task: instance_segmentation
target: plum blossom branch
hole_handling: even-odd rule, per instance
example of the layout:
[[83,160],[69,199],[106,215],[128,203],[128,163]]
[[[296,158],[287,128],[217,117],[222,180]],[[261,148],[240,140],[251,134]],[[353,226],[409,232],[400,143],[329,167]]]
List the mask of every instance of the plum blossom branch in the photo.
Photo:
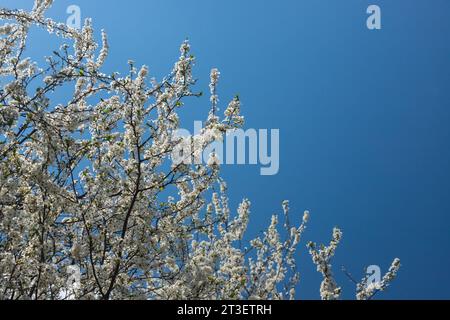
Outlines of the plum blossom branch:
[[[167,76],[159,81],[151,77],[148,66],[137,67],[130,60],[128,75],[102,70],[110,50],[106,32],[102,30],[100,45],[96,41],[92,23],[88,18],[79,31],[44,16],[52,4],[52,0],[36,0],[32,11],[0,9],[0,20],[5,21],[0,30],[0,299],[294,299],[296,286],[300,278],[296,263],[297,248],[309,218],[307,210],[301,217],[290,214],[288,201],[282,203],[284,224],[274,214],[266,232],[247,243],[244,235],[250,220],[251,202],[245,198],[234,212],[229,208],[226,183],[220,178],[220,164],[214,152],[206,164],[173,163],[172,152],[186,143],[194,147],[182,157],[195,158],[215,141],[220,140],[226,132],[243,126],[240,97],[235,96],[220,115],[218,92],[219,70],[213,69],[210,74],[210,109],[204,130],[192,137],[174,139],[174,134],[180,127],[179,111],[187,100],[202,97],[194,88],[193,68],[195,61],[188,41],[181,43],[180,56]],[[322,299],[339,298],[340,289],[333,279],[330,261],[341,238],[341,231],[335,228],[330,245],[318,250],[310,244],[313,261],[324,277],[321,287]],[[40,63],[25,56],[31,28],[44,28],[61,46]],[[68,267],[77,267],[80,282],[73,294],[67,295]],[[400,264],[396,261],[375,290],[383,290],[397,273]],[[372,297],[375,291],[360,287],[358,299]],[[66,97],[58,104],[52,101],[55,91]],[[292,223],[300,219],[298,228]]]

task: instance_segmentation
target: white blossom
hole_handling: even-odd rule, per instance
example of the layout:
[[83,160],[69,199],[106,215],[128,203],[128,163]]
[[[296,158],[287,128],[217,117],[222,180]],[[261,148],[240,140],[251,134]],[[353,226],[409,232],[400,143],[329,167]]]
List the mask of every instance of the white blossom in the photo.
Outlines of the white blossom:
[[[110,51],[106,33],[102,30],[100,47],[95,41],[95,31],[89,18],[80,31],[45,17],[45,12],[52,4],[52,0],[36,0],[32,11],[0,9],[0,19],[6,21],[0,28],[0,212],[0,299],[295,299],[295,287],[300,279],[296,264],[297,248],[309,219],[309,212],[291,216],[288,201],[282,203],[283,215],[273,215],[269,226],[260,236],[247,242],[244,235],[252,218],[250,200],[244,199],[235,211],[230,208],[226,184],[220,177],[220,158],[213,152],[206,164],[187,162],[171,163],[172,152],[181,146],[186,148],[185,160],[197,157],[215,141],[221,140],[227,130],[233,130],[243,125],[240,99],[236,95],[225,109],[223,119],[218,115],[219,103],[217,88],[220,72],[212,68],[210,76],[210,109],[204,130],[192,137],[173,139],[173,133],[180,128],[179,109],[184,108],[184,101],[202,96],[194,87],[193,67],[195,60],[188,40],[182,43],[179,57],[170,73],[160,81],[150,78],[147,66],[138,67],[130,59],[128,74],[108,73],[101,70]],[[325,299],[339,298],[340,290],[332,276],[330,260],[341,238],[341,231],[335,228],[330,246],[319,249],[310,244],[313,261],[324,277],[320,295]],[[27,43],[30,30],[38,26],[64,42],[60,49],[40,63],[24,56],[29,53]],[[366,298],[375,291],[384,289],[397,273],[400,263],[397,259],[377,286],[361,286],[358,298]],[[80,270],[80,284],[72,292],[67,288],[68,266]],[[51,99],[55,93],[65,97],[57,103]]]

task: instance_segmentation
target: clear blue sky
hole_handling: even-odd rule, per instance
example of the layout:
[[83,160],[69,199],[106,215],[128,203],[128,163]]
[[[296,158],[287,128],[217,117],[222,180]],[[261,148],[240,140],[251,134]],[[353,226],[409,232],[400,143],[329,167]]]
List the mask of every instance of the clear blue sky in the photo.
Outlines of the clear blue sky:
[[[401,258],[403,266],[392,287],[379,297],[406,299],[450,298],[450,41],[450,2],[446,0],[347,0],[213,1],[207,0],[185,1],[179,0],[125,1],[57,0],[49,15],[65,22],[65,8],[72,3],[81,7],[83,17],[92,17],[97,31],[104,27],[109,35],[112,52],[106,67],[110,70],[125,70],[128,58],[149,66],[151,74],[160,77],[169,71],[178,54],[178,45],[188,36],[197,59],[196,76],[200,78],[199,89],[206,91],[210,67],[218,67],[223,75],[220,84],[221,101],[225,103],[236,93],[240,93],[247,128],[280,128],[281,150],[280,173],[275,176],[260,176],[257,166],[227,166],[222,173],[229,184],[232,203],[236,204],[243,196],[250,198],[253,205],[249,234],[254,235],[269,223],[270,215],[280,211],[281,200],[290,199],[293,212],[311,211],[311,220],[304,239],[322,242],[329,241],[332,227],[337,225],[343,229],[344,237],[334,262],[336,277],[343,286],[345,298],[352,298],[354,287],[339,270],[342,264],[359,279],[365,265],[379,264],[384,272],[394,257]],[[320,279],[306,252],[303,242],[298,260],[301,276],[298,298],[317,299]],[[382,30],[370,32],[365,26],[367,6],[377,4],[382,8]],[[189,128],[193,119],[203,119],[208,110],[206,97],[183,115]],[[31,0],[0,0],[0,6],[31,8]],[[36,40],[33,52],[43,55],[54,49]]]

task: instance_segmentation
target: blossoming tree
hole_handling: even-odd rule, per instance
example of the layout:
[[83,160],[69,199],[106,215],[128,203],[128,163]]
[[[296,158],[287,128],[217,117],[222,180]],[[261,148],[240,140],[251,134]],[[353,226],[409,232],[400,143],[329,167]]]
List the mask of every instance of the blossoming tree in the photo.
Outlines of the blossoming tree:
[[[294,255],[310,214],[305,212],[300,227],[290,226],[288,202],[283,202],[284,222],[280,228],[277,216],[273,216],[268,230],[245,246],[241,246],[250,211],[250,200],[244,199],[234,215],[229,207],[225,183],[219,178],[219,165],[213,153],[206,164],[190,164],[186,161],[172,162],[173,152],[181,145],[190,144],[192,152],[181,154],[185,158],[194,157],[227,131],[243,126],[239,97],[234,97],[221,118],[218,113],[217,85],[220,73],[214,68],[210,76],[211,108],[202,132],[190,138],[173,138],[179,126],[178,109],[182,108],[186,99],[202,95],[193,90],[192,68],[194,61],[188,41],[181,45],[181,54],[169,75],[160,81],[149,79],[147,66],[137,70],[131,60],[129,74],[123,77],[101,71],[108,52],[107,36],[103,31],[101,47],[95,42],[93,29],[88,19],[80,31],[44,17],[44,13],[52,4],[52,0],[36,0],[32,11],[0,9],[0,73],[0,299],[293,299],[299,278]],[[341,238],[341,231],[335,228],[330,245],[318,248],[312,243],[308,244],[312,258],[323,278],[320,292],[322,299],[338,299],[341,291],[333,278],[330,261]],[[43,28],[65,43],[41,65],[25,56],[29,31],[32,26]],[[381,282],[368,285],[366,277],[357,287],[357,299],[370,299],[376,292],[385,288],[395,275],[400,265],[397,258]],[[55,91],[71,92],[64,104],[55,105],[49,100]],[[78,270],[78,285],[70,285],[73,267]]]

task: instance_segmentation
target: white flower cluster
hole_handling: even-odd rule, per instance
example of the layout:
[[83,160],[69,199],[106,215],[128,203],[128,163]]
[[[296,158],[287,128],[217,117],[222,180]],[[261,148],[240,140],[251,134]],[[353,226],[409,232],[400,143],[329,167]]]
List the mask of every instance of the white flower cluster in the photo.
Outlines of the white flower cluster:
[[341,288],[337,286],[337,285],[332,272],[332,267],[330,261],[333,256],[338,245],[342,237],[342,233],[340,229],[334,227],[333,231],[332,238],[328,246],[322,246],[318,250],[315,243],[311,242],[308,243],[309,251],[312,257],[313,262],[317,267],[317,271],[323,275],[323,280],[320,287],[320,295],[323,300],[334,300],[339,299],[341,292]]
[[[273,216],[271,224],[261,237],[254,239],[245,247],[244,234],[250,219],[250,202],[245,198],[233,214],[229,207],[225,184],[219,177],[219,160],[213,152],[207,164],[171,163],[171,155],[182,143],[194,146],[183,157],[196,157],[213,142],[220,139],[227,130],[242,126],[241,105],[237,95],[228,105],[223,116],[219,116],[217,88],[219,72],[216,68],[211,71],[210,94],[211,108],[204,131],[188,139],[173,139],[173,134],[179,127],[178,111],[188,98],[202,96],[193,90],[195,82],[191,72],[195,60],[187,41],[180,46],[181,54],[171,73],[160,81],[150,78],[148,67],[136,68],[133,61],[129,61],[130,72],[125,76],[101,71],[110,50],[106,35],[103,31],[100,47],[94,40],[94,32],[91,21],[87,19],[81,31],[43,17],[53,2],[49,0],[36,0],[32,11],[0,9],[0,19],[7,22],[0,27],[0,80],[3,86],[0,90],[0,299],[228,299],[294,299],[298,276],[295,253],[310,214],[304,213],[299,227],[291,226],[288,202],[283,202],[284,228],[279,227],[278,216]],[[43,28],[65,43],[41,65],[26,57],[28,32],[35,27]],[[321,290],[323,298],[338,298],[339,289],[332,279],[329,261],[341,237],[340,231],[336,229],[329,247],[317,251],[311,246],[314,261],[325,278]],[[80,271],[80,282],[72,294],[66,296],[69,266]],[[70,93],[62,103],[56,105],[49,99],[56,92]],[[385,277],[385,283],[391,280],[399,267],[394,267]]]

